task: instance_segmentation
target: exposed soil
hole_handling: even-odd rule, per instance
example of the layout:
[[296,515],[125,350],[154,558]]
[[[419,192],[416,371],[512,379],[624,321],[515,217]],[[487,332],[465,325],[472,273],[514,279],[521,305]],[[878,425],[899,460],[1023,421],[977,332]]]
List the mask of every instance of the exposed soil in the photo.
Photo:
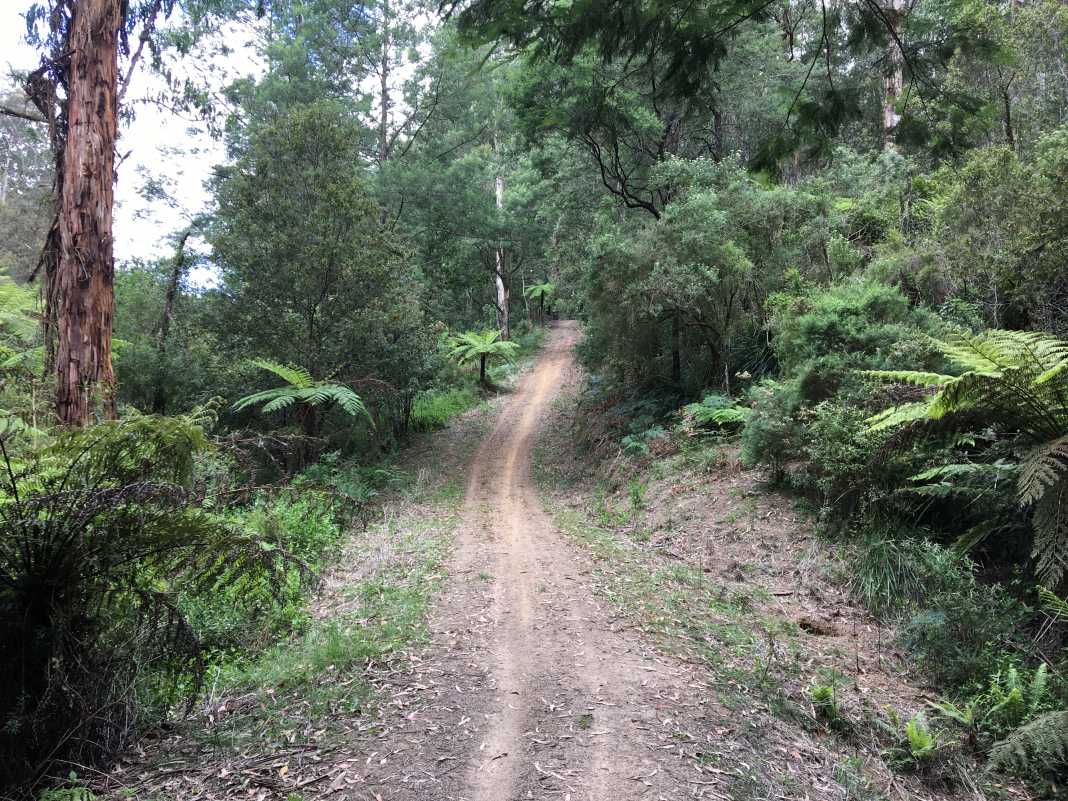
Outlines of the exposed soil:
[[[577,477],[588,467],[568,456],[566,418],[556,401],[579,381],[571,351],[580,334],[574,323],[554,325],[538,361],[497,408],[472,415],[413,456],[414,469],[455,481],[466,473],[462,508],[437,500],[394,511],[397,527],[460,515],[447,574],[431,615],[429,642],[367,671],[378,697],[377,712],[337,707],[327,715],[307,710],[306,737],[291,747],[266,738],[233,754],[188,733],[214,724],[218,704],[174,735],[146,746],[103,786],[136,798],[318,798],[390,801],[512,801],[561,798],[576,801],[778,798],[948,797],[934,790],[915,792],[880,768],[873,773],[884,786],[846,789],[836,771],[844,759],[877,760],[879,747],[862,731],[847,739],[823,730],[814,720],[785,722],[771,713],[767,697],[725,692],[726,675],[657,636],[598,591],[608,568],[558,528],[554,515],[568,507],[591,516],[589,487],[552,494],[550,515],[531,473],[535,443],[546,440],[558,444],[556,470]],[[851,662],[856,696],[872,694],[872,704],[897,703],[908,713],[922,700],[901,675],[900,657],[884,644],[884,636],[816,571],[815,544],[786,503],[772,499],[748,504],[740,527],[712,521],[749,497],[752,482],[728,470],[716,482],[658,483],[642,523],[653,533],[635,552],[635,558],[695,565],[729,590],[758,582],[764,589],[755,611],[795,623],[802,646],[778,657],[796,666]],[[344,588],[363,567],[343,564],[318,608],[320,618],[344,608]],[[496,420],[463,468],[490,412]],[[383,560],[393,558],[389,536],[382,535]],[[779,690],[804,695],[803,687],[779,686]],[[783,645],[769,638],[770,657]]]

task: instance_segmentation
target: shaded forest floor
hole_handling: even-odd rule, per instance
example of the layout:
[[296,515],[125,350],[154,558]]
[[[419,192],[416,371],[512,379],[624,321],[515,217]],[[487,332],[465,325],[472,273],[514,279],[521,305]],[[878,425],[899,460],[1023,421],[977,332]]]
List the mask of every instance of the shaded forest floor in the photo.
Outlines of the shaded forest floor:
[[[174,729],[146,738],[96,787],[112,797],[155,799],[241,798],[514,801],[521,799],[813,799],[982,798],[972,765],[950,753],[926,774],[908,769],[904,726],[927,699],[908,677],[892,635],[847,601],[841,564],[792,502],[762,490],[758,475],[740,470],[729,448],[670,454],[639,462],[599,462],[576,451],[588,421],[575,412],[583,380],[571,353],[579,334],[573,324],[558,324],[515,390],[465,415],[407,451],[403,464],[411,481],[385,504],[378,522],[354,534],[315,606],[308,632],[266,654],[247,672],[243,688],[217,675],[204,705]],[[834,714],[813,702],[813,686],[833,687]]]

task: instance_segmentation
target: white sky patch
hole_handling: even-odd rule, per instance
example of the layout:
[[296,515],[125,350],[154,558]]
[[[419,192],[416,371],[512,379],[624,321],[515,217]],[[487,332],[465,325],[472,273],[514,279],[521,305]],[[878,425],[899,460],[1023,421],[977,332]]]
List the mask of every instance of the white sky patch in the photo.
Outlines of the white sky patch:
[[[119,160],[114,227],[116,260],[140,259],[151,260],[171,254],[168,236],[186,225],[192,215],[207,208],[211,198],[204,185],[213,166],[226,160],[223,143],[211,137],[202,123],[183,118],[146,100],[166,90],[163,80],[140,63],[126,96],[126,104],[136,107],[135,119],[121,130],[117,150]],[[223,34],[231,52],[223,58],[192,54],[184,61],[199,66],[199,75],[208,74],[211,89],[216,91],[242,75],[260,75],[264,69],[256,56],[253,29],[233,24]],[[26,26],[23,16],[30,0],[0,0],[0,66],[6,71],[30,71],[38,66],[41,55],[24,41]],[[177,209],[165,203],[147,201],[139,194],[146,174],[160,180],[177,202]],[[172,68],[178,78],[183,77],[183,61],[172,59]],[[197,283],[211,281],[209,275],[190,277]]]

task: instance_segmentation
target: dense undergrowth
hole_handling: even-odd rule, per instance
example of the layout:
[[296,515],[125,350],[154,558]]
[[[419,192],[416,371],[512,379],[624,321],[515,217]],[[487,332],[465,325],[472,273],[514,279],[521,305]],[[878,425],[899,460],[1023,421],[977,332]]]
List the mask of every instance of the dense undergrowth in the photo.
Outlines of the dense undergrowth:
[[[977,758],[986,770],[1025,779],[1039,793],[1056,793],[1066,771],[1062,709],[1068,704],[1062,599],[1059,568],[1046,553],[1065,548],[1062,532],[1025,493],[1058,492],[1063,465],[1041,461],[1052,446],[1055,461],[1067,344],[1047,335],[1010,332],[972,332],[909,303],[896,289],[871,283],[806,292],[777,311],[774,345],[782,371],[779,378],[762,378],[737,397],[714,393],[669,412],[671,403],[640,396],[627,401],[594,379],[581,400],[579,415],[595,421],[585,441],[616,476],[637,470],[627,489],[631,511],[620,512],[624,519],[641,510],[648,480],[682,459],[687,468],[712,473],[729,472],[735,459],[760,470],[770,489],[795,495],[845,561],[838,582],[877,619],[891,626],[918,677],[931,685],[938,697],[913,725],[902,767],[921,768],[928,781],[953,784],[961,763],[947,757],[954,751]],[[1037,459],[1043,471],[1037,489],[1026,484],[1027,464]],[[837,719],[838,709],[822,695],[812,701],[825,717]],[[607,510],[600,524],[611,528],[622,522]],[[1032,415],[1051,427],[1040,429]]]

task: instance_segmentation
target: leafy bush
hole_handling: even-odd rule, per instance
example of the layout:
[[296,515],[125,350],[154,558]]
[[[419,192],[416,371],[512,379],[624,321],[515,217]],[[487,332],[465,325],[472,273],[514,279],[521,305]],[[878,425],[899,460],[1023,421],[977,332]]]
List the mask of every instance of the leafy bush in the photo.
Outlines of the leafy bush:
[[903,622],[901,637],[907,648],[936,683],[949,688],[964,688],[982,681],[997,669],[1006,640],[1022,640],[1021,626],[1030,617],[1028,608],[1011,597],[1001,585],[979,583],[972,570],[961,567],[942,574],[942,587],[930,595],[924,608]]
[[802,424],[794,418],[801,404],[796,382],[766,379],[749,391],[751,411],[742,434],[741,456],[743,463],[751,467],[762,463],[771,467],[775,478],[781,478],[785,464],[800,457],[804,441],[804,430]]
[[1056,791],[1056,785],[1061,785],[1068,774],[1068,711],[1057,711],[1043,714],[1016,730],[994,745],[989,754],[988,767],[994,771],[1007,773],[1027,779],[1034,784],[1045,785],[1044,789]]
[[805,462],[815,469],[803,472],[799,489],[820,495],[825,504],[840,505],[845,516],[857,511],[857,501],[872,481],[883,480],[868,469],[878,439],[867,434],[861,422],[870,415],[873,393],[856,371],[875,367],[930,365],[939,357],[922,334],[939,327],[935,317],[912,307],[899,289],[872,283],[848,283],[821,290],[772,297],[774,338],[771,342],[783,373],[780,381],[766,380],[749,391],[751,409],[743,435],[742,459],[747,465],[766,464],[781,478],[788,463]]
[[260,539],[191,504],[189,493],[194,452],[207,446],[204,415],[170,418],[138,417],[61,434],[50,445],[18,464],[6,459],[6,477],[0,492],[0,638],[6,644],[0,655],[0,672],[8,678],[0,692],[0,746],[6,757],[0,767],[0,785],[13,788],[46,774],[56,759],[95,765],[114,753],[140,724],[163,714],[181,694],[195,691],[202,671],[200,642],[180,604],[180,594],[210,596],[243,582],[260,581],[279,588],[293,561],[282,551],[265,545]]
[[851,561],[851,592],[868,608],[881,617],[901,620],[900,638],[911,654],[940,686],[969,689],[983,685],[1001,667],[1004,642],[1023,638],[1020,630],[1032,613],[1026,606],[1012,597],[1001,584],[984,584],[977,579],[975,566],[970,560],[920,536],[904,537],[886,528],[872,530]]

